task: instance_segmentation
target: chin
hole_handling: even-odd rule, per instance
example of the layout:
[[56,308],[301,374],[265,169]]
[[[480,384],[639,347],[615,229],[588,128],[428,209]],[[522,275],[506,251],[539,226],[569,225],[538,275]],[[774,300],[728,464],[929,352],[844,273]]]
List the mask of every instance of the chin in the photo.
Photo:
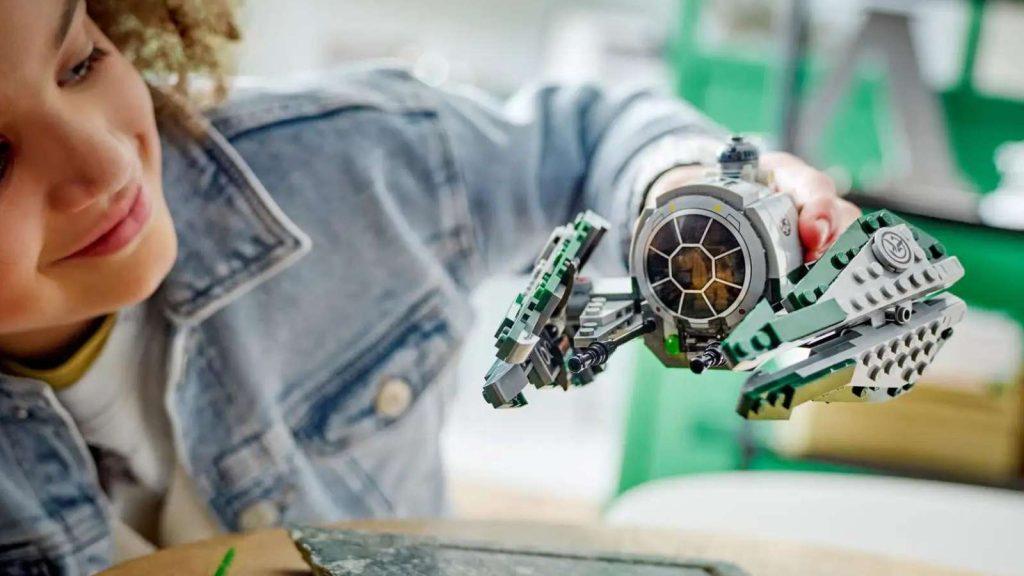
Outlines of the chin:
[[161,200],[154,208],[150,222],[136,242],[127,252],[95,260],[86,266],[76,267],[73,278],[67,285],[74,286],[75,296],[69,300],[78,303],[76,316],[92,317],[113,312],[134,305],[147,299],[155,293],[173,266],[177,255],[177,237],[170,214]]
[[177,236],[168,210],[163,206],[154,213],[153,221],[131,257],[125,260],[122,267],[125,291],[122,295],[122,307],[138,303],[152,296],[158,289],[172,268],[177,256]]

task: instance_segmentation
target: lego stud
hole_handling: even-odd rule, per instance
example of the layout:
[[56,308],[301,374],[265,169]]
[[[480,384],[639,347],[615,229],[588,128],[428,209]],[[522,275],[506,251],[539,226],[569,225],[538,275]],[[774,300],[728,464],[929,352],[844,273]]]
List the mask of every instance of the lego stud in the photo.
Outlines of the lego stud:
[[912,314],[912,308],[906,304],[901,304],[894,307],[890,310],[886,312],[886,319],[899,325],[903,325],[910,321]]

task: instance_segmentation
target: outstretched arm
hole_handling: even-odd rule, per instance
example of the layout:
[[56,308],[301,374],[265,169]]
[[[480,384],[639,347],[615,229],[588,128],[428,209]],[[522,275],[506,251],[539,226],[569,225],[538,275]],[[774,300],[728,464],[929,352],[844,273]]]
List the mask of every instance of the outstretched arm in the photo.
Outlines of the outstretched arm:
[[[486,272],[520,270],[532,261],[553,228],[568,221],[579,211],[590,208],[610,220],[613,226],[603,244],[621,248],[627,244],[638,205],[637,177],[649,156],[672,148],[672,161],[681,165],[708,159],[728,134],[678,99],[648,91],[609,91],[593,86],[548,86],[519,93],[504,104],[478,94],[442,92],[440,116],[461,181],[479,258]],[[622,266],[622,251],[615,265]]]

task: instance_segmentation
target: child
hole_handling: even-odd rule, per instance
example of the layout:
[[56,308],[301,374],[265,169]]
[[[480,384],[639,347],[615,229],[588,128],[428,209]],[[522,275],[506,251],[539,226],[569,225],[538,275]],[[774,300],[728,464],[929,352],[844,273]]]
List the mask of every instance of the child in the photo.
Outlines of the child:
[[[646,93],[608,94],[592,87],[549,87],[521,95],[507,108],[427,87],[399,70],[357,71],[335,78],[326,89],[238,97],[200,116],[184,101],[190,72],[220,76],[217,46],[234,35],[230,2],[130,2],[118,0],[0,0],[0,499],[0,572],[11,574],[87,574],[126,558],[223,530],[247,530],[289,522],[323,523],[357,517],[437,515],[446,508],[437,437],[444,417],[441,390],[470,316],[466,295],[487,274],[528,264],[552,228],[588,207],[611,219],[621,245],[654,177],[700,171],[701,151],[726,135],[681,103]],[[829,179],[791,156],[768,154],[762,162],[802,207],[799,228],[809,258],[815,258],[857,215],[857,208],[837,198]],[[148,89],[146,78],[177,78],[176,89]],[[661,170],[641,171],[658,160]]]

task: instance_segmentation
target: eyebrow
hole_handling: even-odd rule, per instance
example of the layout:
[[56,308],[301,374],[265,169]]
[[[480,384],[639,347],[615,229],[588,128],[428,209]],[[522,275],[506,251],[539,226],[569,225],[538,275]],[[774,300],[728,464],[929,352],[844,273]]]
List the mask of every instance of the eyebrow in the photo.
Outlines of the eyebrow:
[[55,47],[59,50],[63,44],[69,31],[78,7],[80,0],[65,0],[60,20],[60,23],[54,38]]

